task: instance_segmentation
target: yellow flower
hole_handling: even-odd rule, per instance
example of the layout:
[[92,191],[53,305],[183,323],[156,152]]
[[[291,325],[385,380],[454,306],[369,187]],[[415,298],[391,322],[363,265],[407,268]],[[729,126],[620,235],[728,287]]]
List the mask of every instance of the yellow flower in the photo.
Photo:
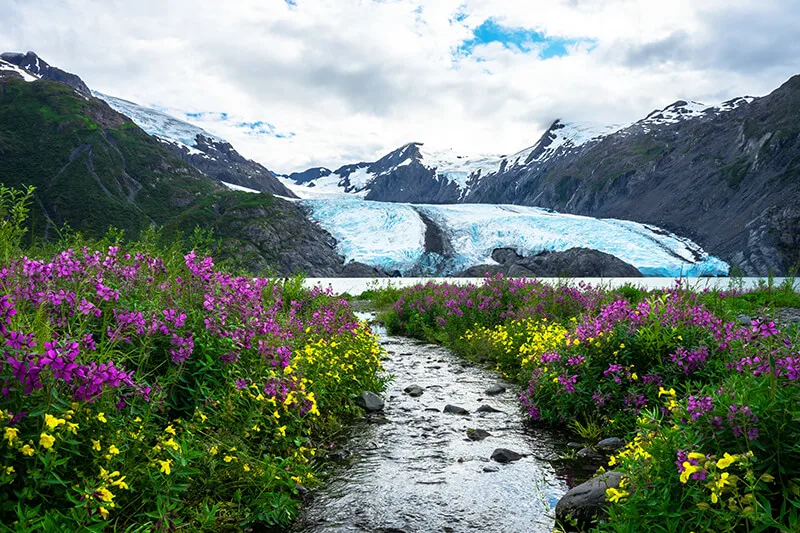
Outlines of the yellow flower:
[[716,482],[716,486],[721,489],[725,487],[726,485],[730,485],[731,483],[728,479],[730,475],[730,474],[726,472],[721,474],[719,479]]
[[102,448],[101,447],[100,441],[98,440],[91,439],[92,441],[92,446],[93,450],[97,451],[101,451]]
[[283,436],[286,436],[286,432],[287,426],[283,425],[285,426],[278,427],[277,429],[279,433]]
[[251,467],[247,464],[245,463],[243,466],[244,471],[249,472],[251,469]]
[[676,392],[673,387],[668,390],[666,390],[662,387],[660,387],[659,390],[658,397],[660,397],[663,395],[671,396],[672,397],[676,396]]
[[118,480],[111,482],[112,486],[115,486],[120,488],[121,489],[129,489],[129,488],[128,484],[124,482],[125,477],[127,476],[123,476],[118,479]]
[[682,466],[684,469],[680,476],[680,480],[683,484],[687,483],[690,476],[696,472],[703,470],[701,466],[696,465],[692,465],[687,461],[683,462]]
[[302,483],[302,478],[298,476],[292,476],[291,479],[298,485]]
[[173,435],[173,436],[176,435],[176,432],[172,425],[169,425],[165,428],[164,432]]
[[14,467],[12,466],[8,466],[10,467],[6,467],[6,475],[10,475],[14,473],[15,471]]
[[610,487],[606,489],[606,497],[607,501],[614,503],[618,503],[622,499],[628,497],[628,492],[624,491],[617,490],[616,488]]
[[638,380],[638,376],[635,372],[631,374],[631,379],[635,381]]
[[96,415],[97,420],[98,420],[102,423],[106,423],[107,421],[106,416],[105,418],[104,412],[101,412]]
[[109,512],[105,507],[101,506],[100,506],[98,510],[103,519],[105,519],[108,517],[109,513]]
[[67,424],[67,429],[75,435],[77,435],[77,430],[79,429],[79,425],[75,423],[69,422]]
[[160,465],[160,472],[167,473],[165,474],[170,475],[171,471],[171,460],[157,460]]
[[55,441],[54,437],[48,434],[43,432],[40,436],[39,444],[46,449],[51,449]]
[[719,459],[716,464],[719,469],[725,469],[740,458],[738,455],[731,455],[725,451],[723,458]]
[[21,453],[24,455],[28,456],[32,456],[34,454],[34,450],[33,449],[29,444],[25,444],[21,449]]
[[226,455],[223,459],[226,463],[229,463],[233,461],[237,460],[237,458],[233,456]]
[[700,453],[692,452],[687,455],[688,459],[694,459],[701,460],[705,459],[705,455]]
[[13,445],[13,441],[17,438],[19,432],[18,428],[6,427],[4,433],[4,438],[8,440],[9,446]]
[[57,426],[65,424],[65,420],[57,418],[49,414],[45,414],[45,423],[50,431],[54,430]]
[[215,445],[210,448],[209,453],[213,456],[217,455],[218,453],[218,447]]
[[97,490],[95,494],[98,499],[104,502],[108,503],[112,501],[114,497],[113,493],[112,493],[106,488],[104,487]]
[[114,455],[118,455],[120,452],[118,448],[114,445],[113,444],[109,446],[108,450],[109,454]]

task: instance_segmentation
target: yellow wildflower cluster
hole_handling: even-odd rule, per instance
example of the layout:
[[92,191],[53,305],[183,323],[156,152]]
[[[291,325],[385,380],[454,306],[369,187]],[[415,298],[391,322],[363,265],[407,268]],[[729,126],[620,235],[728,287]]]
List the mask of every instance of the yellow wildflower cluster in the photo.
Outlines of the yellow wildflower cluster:
[[462,339],[474,344],[488,343],[491,349],[516,359],[525,370],[529,370],[539,363],[540,356],[549,352],[558,350],[566,345],[567,331],[561,324],[549,322],[545,319],[538,319],[528,318],[493,327],[481,327],[476,324],[474,328],[465,332]]
[[[754,453],[750,452],[741,455],[725,452],[722,457],[693,452],[687,455],[687,460],[682,463],[681,468],[680,481],[684,484],[688,483],[692,475],[699,472],[706,472],[702,478],[706,481],[705,486],[710,491],[709,500],[712,505],[722,502],[723,497],[727,498],[727,507],[731,510],[737,510],[746,515],[754,511],[755,498],[752,493],[739,494],[738,488],[739,476],[725,470],[734,465],[746,469]],[[759,480],[769,483],[774,480],[773,476],[764,473]],[[708,502],[699,502],[698,507],[704,510],[710,507]]]
[[646,435],[638,432],[633,441],[628,443],[624,449],[609,459],[608,465],[612,467],[621,463],[627,459],[644,462],[650,459],[652,456],[647,450],[650,443],[650,438],[652,435]]

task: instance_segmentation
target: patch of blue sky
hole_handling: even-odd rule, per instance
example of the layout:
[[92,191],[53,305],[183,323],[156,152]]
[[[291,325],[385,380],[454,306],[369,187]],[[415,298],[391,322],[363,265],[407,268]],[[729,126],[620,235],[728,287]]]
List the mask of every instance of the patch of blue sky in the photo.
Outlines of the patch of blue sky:
[[226,121],[228,118],[228,114],[225,112],[194,112],[190,113],[189,112],[185,113],[186,118],[201,120],[215,120]]
[[[592,48],[595,43],[592,39],[571,39],[547,36],[542,33],[531,29],[505,26],[490,18],[474,29],[472,38],[463,42],[458,49],[459,54],[470,56],[477,46],[493,43],[499,43],[509,49],[514,49],[524,52],[538,52],[539,58],[546,59],[569,55],[569,48],[579,43],[587,43]],[[458,21],[464,19],[463,14],[457,14],[454,20]]]

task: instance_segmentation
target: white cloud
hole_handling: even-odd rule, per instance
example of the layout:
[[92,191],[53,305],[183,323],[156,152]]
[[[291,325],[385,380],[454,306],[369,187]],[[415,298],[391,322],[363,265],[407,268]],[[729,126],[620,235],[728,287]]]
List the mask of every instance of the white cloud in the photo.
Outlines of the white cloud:
[[[230,120],[203,120],[199,125],[230,140],[239,151],[281,172],[374,159],[410,140],[471,152],[510,153],[533,143],[554,117],[614,124],[630,121],[680,98],[713,102],[742,94],[765,94],[800,70],[800,17],[793,8],[794,0],[659,1],[651,0],[382,0],[298,0],[293,8],[283,0],[242,0],[224,3],[201,0],[103,0],[5,0],[0,36],[0,50],[34,50],[50,63],[80,75],[91,88],[133,101],[191,112],[225,112]],[[566,56],[547,59],[496,43],[477,46],[469,57],[454,52],[489,17],[503,26],[532,29],[547,37],[582,40]],[[260,121],[272,124],[278,132],[295,134],[284,138],[248,135],[234,124]]]

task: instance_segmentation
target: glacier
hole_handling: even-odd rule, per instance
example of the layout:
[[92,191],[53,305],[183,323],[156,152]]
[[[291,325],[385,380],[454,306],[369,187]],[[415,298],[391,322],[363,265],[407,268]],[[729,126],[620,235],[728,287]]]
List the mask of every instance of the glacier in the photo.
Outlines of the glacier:
[[[474,265],[495,263],[490,256],[495,248],[511,248],[524,257],[547,251],[560,252],[576,247],[590,248],[613,255],[637,268],[644,276],[687,277],[725,275],[729,272],[728,264],[708,254],[696,243],[651,225],[616,219],[599,219],[583,216],[557,213],[541,208],[512,205],[465,204],[433,205],[375,202],[348,195],[299,200],[308,210],[315,221],[335,238],[337,251],[348,261],[357,261],[405,275],[451,275]],[[434,224],[449,243],[448,257],[426,250],[425,245],[427,227],[424,217]]]

